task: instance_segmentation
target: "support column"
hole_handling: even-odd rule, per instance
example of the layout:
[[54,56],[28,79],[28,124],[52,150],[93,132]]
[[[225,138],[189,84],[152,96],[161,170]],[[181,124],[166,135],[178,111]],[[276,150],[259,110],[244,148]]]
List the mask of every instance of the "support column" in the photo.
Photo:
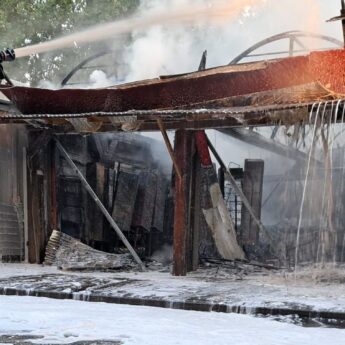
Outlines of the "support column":
[[177,130],[175,136],[175,153],[176,161],[180,171],[182,178],[175,176],[175,196],[174,219],[174,236],[173,267],[173,274],[176,276],[185,276],[187,273],[189,264],[187,263],[193,259],[187,261],[187,256],[189,253],[190,237],[190,194],[191,172],[193,149],[193,136],[192,132],[184,130]]
[[50,208],[50,231],[56,230],[58,229],[58,225],[57,202],[57,188],[56,165],[56,148],[55,141],[51,139],[49,153],[50,155],[49,168],[49,172],[48,176],[49,176],[48,182],[49,180]]
[[28,205],[28,185],[27,156],[27,152],[26,147],[23,147],[23,204],[24,226],[24,261],[29,264],[29,234]]

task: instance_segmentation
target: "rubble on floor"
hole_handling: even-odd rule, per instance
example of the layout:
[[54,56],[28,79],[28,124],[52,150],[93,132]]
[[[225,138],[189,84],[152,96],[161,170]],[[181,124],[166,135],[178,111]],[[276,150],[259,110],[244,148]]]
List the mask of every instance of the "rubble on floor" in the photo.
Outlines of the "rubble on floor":
[[96,270],[100,271],[111,270],[128,270],[139,269],[130,254],[112,254],[99,251],[92,248],[71,237],[70,236],[59,231],[54,230],[47,245],[44,265],[53,265],[63,270],[80,271],[91,271]]

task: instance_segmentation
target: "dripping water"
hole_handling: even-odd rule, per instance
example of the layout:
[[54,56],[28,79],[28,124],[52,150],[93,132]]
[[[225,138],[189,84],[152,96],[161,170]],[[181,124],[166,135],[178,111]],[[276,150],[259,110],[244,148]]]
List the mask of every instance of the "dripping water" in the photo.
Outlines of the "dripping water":
[[[298,222],[296,239],[295,244],[295,275],[297,271],[300,259],[302,223],[305,219],[308,220],[308,225],[312,225],[311,219],[314,211],[318,218],[318,234],[316,238],[315,245],[316,254],[314,262],[319,263],[324,266],[326,262],[333,264],[333,268],[338,260],[343,261],[345,248],[345,235],[340,236],[338,232],[340,224],[337,223],[335,215],[340,216],[340,208],[343,203],[334,193],[342,195],[344,184],[343,180],[345,167],[345,150],[342,151],[340,184],[340,188],[338,192],[334,187],[338,177],[334,177],[334,158],[334,148],[337,137],[341,137],[344,132],[345,108],[344,100],[338,100],[336,101],[314,104],[309,115],[309,128],[312,128],[311,133],[311,146],[309,151],[303,188],[298,217]],[[306,203],[309,190],[314,190],[314,183],[311,164],[313,153],[318,152],[319,148],[318,144],[321,144],[321,150],[323,151],[324,171],[320,177],[323,176],[322,196],[321,203],[317,206],[312,198],[316,195],[310,195],[311,209],[311,214],[306,215]],[[341,128],[338,132],[336,127],[338,116],[341,110]],[[320,214],[317,216],[317,209],[316,207],[320,207]],[[320,190],[318,185],[316,185],[316,190]],[[338,248],[339,240],[341,247]]]
[[[341,165],[342,170],[341,179],[341,193],[343,193],[344,187],[344,174],[345,156],[345,151],[343,146],[342,160]],[[340,137],[342,137],[344,132],[344,126],[345,108],[345,104],[343,101],[343,108],[341,120],[341,126]],[[344,257],[345,239],[345,233],[344,231],[343,237],[342,248],[340,256],[340,261],[343,262],[345,258]]]
[[335,229],[333,216],[334,212],[334,205],[335,205],[334,201],[333,180],[334,180],[333,175],[333,150],[335,139],[335,130],[337,121],[337,117],[339,110],[340,105],[342,100],[338,100],[335,110],[333,120],[333,124],[330,130],[332,134],[329,146],[330,160],[330,179],[329,183],[330,189],[329,199],[330,197],[329,204],[330,206],[328,211],[329,213],[330,220],[331,230],[333,233],[334,238],[332,242],[333,246],[332,251],[333,249],[333,262],[334,266],[336,265],[337,247],[338,238],[336,229]]
[[[323,211],[325,206],[326,192],[326,183],[324,179],[321,207],[320,217],[319,222],[318,241],[317,252],[316,258],[316,262],[319,262],[320,258],[321,243],[322,231],[322,230],[324,226],[324,213]],[[322,115],[320,127],[321,129],[324,127],[325,119],[325,115],[328,104],[326,101]]]
[[[305,181],[303,189],[302,199],[300,207],[298,223],[297,232],[296,242],[295,255],[295,274],[297,271],[298,259],[299,247],[300,237],[301,227],[303,215],[303,210],[306,193],[307,186],[308,182],[308,177],[310,169],[313,150],[315,142],[315,138],[318,118],[319,118],[319,114],[321,107],[321,103],[319,103],[317,107],[317,110],[315,115],[315,119],[312,136],[312,141],[310,150],[308,158],[308,162]],[[309,118],[309,123],[311,123],[312,117],[316,103],[312,107]]]

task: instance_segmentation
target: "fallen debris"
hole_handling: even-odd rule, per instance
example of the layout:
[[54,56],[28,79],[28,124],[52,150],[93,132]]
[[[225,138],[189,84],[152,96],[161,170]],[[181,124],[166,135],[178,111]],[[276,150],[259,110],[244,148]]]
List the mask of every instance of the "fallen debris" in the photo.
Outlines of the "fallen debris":
[[52,265],[64,270],[85,270],[83,271],[98,270],[102,271],[111,270],[131,270],[139,268],[132,259],[130,254],[112,254],[103,252],[96,250],[65,234],[59,231],[54,230],[47,245],[46,250],[44,264],[47,265]]

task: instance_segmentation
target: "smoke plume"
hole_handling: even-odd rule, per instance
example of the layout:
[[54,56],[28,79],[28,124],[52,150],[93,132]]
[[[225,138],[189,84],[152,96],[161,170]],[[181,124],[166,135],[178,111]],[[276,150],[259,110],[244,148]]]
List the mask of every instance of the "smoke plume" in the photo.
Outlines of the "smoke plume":
[[55,50],[91,42],[103,41],[120,34],[131,32],[134,30],[143,30],[154,25],[161,25],[159,24],[169,25],[185,23],[186,24],[202,21],[207,22],[222,22],[237,16],[248,6],[261,2],[261,0],[234,0],[230,2],[223,0],[213,1],[210,5],[195,2],[192,6],[189,1],[177,7],[170,7],[168,12],[165,7],[164,11],[149,11],[140,15],[106,24],[104,24],[76,33],[47,42],[22,48],[16,49],[17,58],[26,56]]
[[[185,25],[154,25],[145,29],[135,30],[132,36],[133,42],[126,48],[124,61],[128,61],[128,69],[125,80],[132,81],[156,77],[160,75],[190,72],[197,68],[203,51],[208,50],[207,67],[211,67],[228,64],[233,58],[254,44],[270,36],[283,32],[297,30],[319,33],[327,30],[339,38],[341,30],[334,26],[330,27],[324,21],[330,17],[337,14],[337,10],[329,11],[329,14],[325,14],[324,4],[319,0],[286,0],[282,1],[272,0],[262,0],[257,2],[235,1],[227,1],[233,6],[226,13],[230,12],[231,16],[222,17],[223,21],[211,21],[206,26],[204,22],[184,22]],[[170,12],[174,8],[196,8],[217,3],[217,1],[203,0],[142,0],[138,13],[157,13]],[[288,40],[272,44],[258,52],[269,51],[281,51],[288,50]],[[319,39],[302,42],[311,49],[323,47]]]

